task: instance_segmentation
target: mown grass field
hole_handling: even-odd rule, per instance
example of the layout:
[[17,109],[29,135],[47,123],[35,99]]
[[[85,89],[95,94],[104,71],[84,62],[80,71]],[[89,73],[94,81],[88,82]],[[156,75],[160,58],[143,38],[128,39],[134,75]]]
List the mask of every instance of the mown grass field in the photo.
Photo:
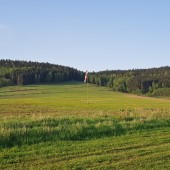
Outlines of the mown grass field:
[[154,169],[158,170],[163,169],[169,169],[170,165],[170,98],[153,98],[137,96],[129,94],[117,93],[103,87],[97,87],[93,85],[76,82],[68,82],[70,83],[51,85],[36,85],[9,87],[0,88],[0,169],[97,169]]

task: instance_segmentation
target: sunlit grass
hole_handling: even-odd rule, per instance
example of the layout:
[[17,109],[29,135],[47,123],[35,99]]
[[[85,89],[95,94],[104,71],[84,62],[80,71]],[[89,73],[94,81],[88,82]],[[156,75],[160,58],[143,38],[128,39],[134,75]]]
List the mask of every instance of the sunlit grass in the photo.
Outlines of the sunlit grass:
[[0,113],[3,117],[14,116],[18,115],[22,116],[23,112],[24,116],[28,115],[32,116],[33,114],[42,113],[43,116],[53,116],[51,115],[60,116],[83,116],[87,117],[92,116],[116,116],[125,115],[125,116],[129,114],[133,115],[146,116],[156,116],[156,115],[168,117],[169,116],[170,106],[170,99],[161,99],[145,97],[140,97],[132,95],[113,92],[108,90],[107,88],[97,88],[92,85],[88,85],[88,95],[87,92],[87,88],[86,84],[78,83],[73,84],[60,85],[47,85],[16,87],[1,88],[0,91]]
[[168,169],[170,162],[170,144],[170,99],[166,98],[154,98],[138,96],[127,94],[114,92],[104,87],[97,87],[93,85],[76,82],[69,82],[64,84],[15,86],[0,88],[0,169],[29,169],[58,169]]

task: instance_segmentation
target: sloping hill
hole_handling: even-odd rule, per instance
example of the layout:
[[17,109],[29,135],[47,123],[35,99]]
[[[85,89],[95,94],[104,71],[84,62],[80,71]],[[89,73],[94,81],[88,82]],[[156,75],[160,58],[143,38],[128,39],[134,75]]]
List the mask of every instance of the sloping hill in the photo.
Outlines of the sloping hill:
[[1,117],[0,122],[0,169],[94,169],[152,169],[156,170],[163,169],[168,169],[170,165],[170,99],[153,98],[138,96],[122,93],[113,92],[104,87],[97,87],[93,85],[76,82],[69,82],[67,83],[60,83],[53,85],[37,85],[15,86],[5,87],[0,89],[0,113]]
[[0,87],[3,86],[13,85],[24,84],[30,84],[49,83],[54,83],[58,82],[74,80],[77,81],[83,80],[83,72],[79,71],[76,69],[64,66],[51,64],[47,63],[43,63],[22,61],[2,60],[0,60]]

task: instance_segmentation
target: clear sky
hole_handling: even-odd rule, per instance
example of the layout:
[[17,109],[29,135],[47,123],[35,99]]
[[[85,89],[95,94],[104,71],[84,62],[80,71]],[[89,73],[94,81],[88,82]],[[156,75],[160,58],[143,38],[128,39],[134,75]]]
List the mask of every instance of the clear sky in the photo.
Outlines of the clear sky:
[[57,64],[73,67],[83,71],[87,70],[91,71],[123,69],[145,68],[158,67],[170,65],[170,0],[0,0],[0,59],[27,60]]

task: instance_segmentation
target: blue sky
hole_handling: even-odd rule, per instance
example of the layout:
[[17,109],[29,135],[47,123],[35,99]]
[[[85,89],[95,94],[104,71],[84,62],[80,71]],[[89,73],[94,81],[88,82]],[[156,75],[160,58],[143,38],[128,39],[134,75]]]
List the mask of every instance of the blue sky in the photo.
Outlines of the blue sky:
[[158,67],[170,65],[170,0],[0,0],[0,59],[27,60],[52,63],[57,64],[74,67],[83,71],[87,70],[92,71],[123,69],[145,68]]

